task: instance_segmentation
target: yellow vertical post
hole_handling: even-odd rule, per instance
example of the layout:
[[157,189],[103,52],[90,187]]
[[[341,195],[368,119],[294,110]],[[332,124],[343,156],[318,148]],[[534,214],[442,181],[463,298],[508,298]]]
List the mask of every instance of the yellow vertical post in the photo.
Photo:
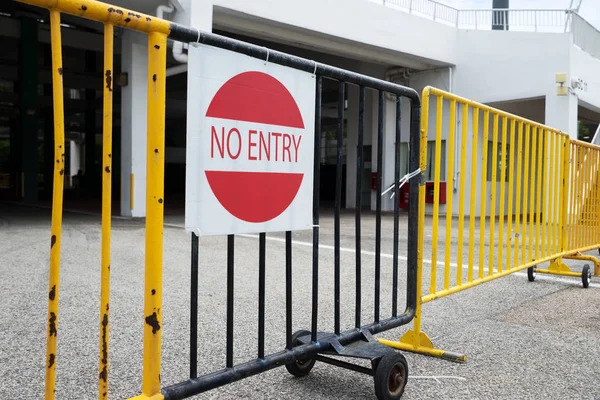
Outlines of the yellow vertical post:
[[164,213],[164,174],[166,71],[167,38],[165,34],[159,33],[148,33],[148,135],[147,146],[146,237],[145,260],[144,316],[144,362],[142,388],[143,394],[150,397],[159,395],[161,390],[160,373],[161,367],[162,300],[163,231]]
[[554,234],[556,238],[553,253],[555,254],[560,252],[562,235],[561,229],[562,225],[563,199],[565,195],[561,179],[564,174],[564,169],[563,171],[565,153],[564,149],[565,137],[557,134],[557,173],[555,173],[555,187],[559,194],[556,200],[556,205],[554,208],[553,224]]
[[570,185],[569,186],[569,215],[568,230],[569,242],[568,244],[569,248],[575,248],[575,231],[574,227],[575,203],[576,188],[577,164],[577,152],[573,142],[569,144],[570,152],[571,164],[570,168],[571,174],[569,178]]
[[461,150],[460,173],[459,198],[459,210],[458,233],[458,241],[457,272],[456,283],[458,286],[462,285],[463,247],[464,243],[464,218],[466,174],[467,170],[466,165],[466,149],[468,125],[468,104],[462,104],[462,121]]
[[479,262],[479,277],[481,280],[484,276],[485,250],[485,227],[487,195],[487,174],[488,152],[489,121],[489,110],[484,110],[484,121],[482,145],[482,173],[481,177],[482,185],[481,208],[480,215],[480,239]]
[[[554,172],[554,164],[556,163],[555,142],[555,136],[554,132],[544,130],[547,140],[544,147],[545,147],[547,156],[544,159],[545,168],[544,169],[544,188],[543,192],[547,195],[544,198],[543,209],[545,210],[543,214],[544,220],[542,232],[543,240],[545,246],[542,247],[542,257],[549,256],[551,247],[554,242],[554,237],[549,225],[552,221],[550,212],[554,206],[556,193],[552,180]],[[545,254],[543,251],[545,247]]]
[[521,174],[523,151],[522,152],[523,140],[523,122],[519,121],[518,126],[517,140],[518,142],[517,146],[518,150],[517,157],[517,175],[516,180],[515,223],[515,233],[514,256],[513,267],[517,267],[519,264],[519,246],[523,244],[519,237],[521,233],[520,228],[522,219],[520,207],[521,203]]
[[531,248],[531,234],[528,235],[528,228],[530,217],[530,208],[528,205],[528,198],[531,191],[531,177],[529,173],[529,163],[531,155],[530,150],[531,125],[527,122],[525,132],[525,142],[524,165],[524,171],[523,175],[525,182],[523,189],[523,212],[522,234],[523,238],[522,243],[522,249],[521,266],[530,260],[526,260],[526,253],[528,248]]
[[528,254],[528,262],[532,261],[535,256],[537,258],[533,248],[537,245],[534,234],[535,234],[534,226],[536,218],[535,200],[539,194],[537,193],[536,186],[537,181],[535,172],[538,168],[537,161],[537,149],[536,145],[539,139],[538,134],[538,128],[534,126],[532,132],[531,153],[532,151],[531,160],[531,194],[529,200],[529,208],[530,212],[529,225],[529,238],[530,244]]
[[538,141],[537,164],[537,185],[536,192],[537,192],[536,201],[536,259],[539,259],[541,255],[539,252],[541,249],[540,236],[541,213],[542,188],[542,183],[543,163],[544,159],[543,155],[544,131],[543,129],[538,129]]
[[[419,204],[418,231],[419,239],[418,243],[417,276],[416,307],[414,321],[415,340],[418,341],[420,337],[421,327],[422,288],[423,257],[424,243],[425,207],[425,193],[424,176],[427,166],[428,125],[429,113],[429,92],[425,92],[422,97],[421,133],[420,146],[420,166],[422,177],[419,188]],[[436,136],[436,140],[442,136],[440,131],[440,135]],[[436,164],[439,166],[439,162]]]
[[106,23],[104,27],[104,50],[103,131],[102,212],[102,243],[100,321],[100,350],[98,399],[108,399],[108,361],[110,290],[110,245],[112,206],[111,202],[112,190],[112,149],[113,95],[113,77],[114,25]]
[[[507,243],[506,266],[507,270],[511,268],[511,252],[514,246],[512,227],[513,217],[513,198],[514,172],[514,161],[515,139],[515,134],[516,124],[515,120],[511,120],[510,138],[509,165],[508,169],[509,171],[508,209],[507,214],[508,219],[507,236]],[[516,254],[516,248],[514,250]]]
[[450,282],[450,262],[451,234],[453,207],[453,201],[454,167],[454,148],[455,142],[456,110],[456,100],[452,99],[450,102],[450,122],[448,155],[447,192],[446,217],[445,253],[444,284],[444,289],[448,289]]
[[60,12],[56,10],[50,10],[52,69],[53,97],[54,127],[54,164],[53,189],[50,256],[48,313],[46,366],[45,385],[45,400],[51,400],[55,399],[56,363],[57,334],[58,326],[58,302],[60,267],[60,256],[64,179],[65,158],[64,137],[64,107],[61,28],[60,23]]
[[564,137],[563,145],[562,149],[563,159],[561,178],[562,198],[560,221],[561,228],[560,233],[560,246],[558,250],[561,253],[567,250],[567,233],[569,197],[569,189],[570,185],[569,178],[570,152],[570,141],[568,137]]
[[499,273],[503,271],[503,259],[504,237],[504,227],[505,213],[504,215],[506,184],[506,155],[508,120],[505,115],[502,120],[502,130],[501,153],[500,195],[499,224],[498,262],[497,269]]
[[[473,120],[472,131],[471,150],[472,154],[471,167],[471,185],[470,208],[469,242],[468,274],[468,280],[470,283],[473,279],[474,255],[475,233],[475,223],[477,184],[477,175],[475,172],[478,168],[477,164],[479,129],[479,119],[480,109],[476,107],[473,107]],[[481,198],[482,204],[486,199]],[[485,222],[480,220],[480,224]]]
[[494,254],[493,247],[495,244],[494,240],[495,234],[495,217],[496,205],[497,177],[497,162],[498,132],[499,116],[496,114],[494,115],[493,130],[492,159],[491,169],[492,167],[491,188],[492,196],[490,210],[490,239],[489,243],[490,247],[489,258],[489,267],[488,274],[493,276],[494,268]]
[[[439,217],[439,200],[441,165],[441,144],[443,121],[443,98],[439,95],[437,95],[436,108],[436,128],[435,149],[434,172],[434,196],[432,230],[432,257],[431,270],[430,293],[435,293],[437,285],[437,263],[438,241]],[[425,105],[423,105],[423,112],[422,121],[428,117],[428,115],[424,113],[429,111],[429,99],[427,99],[427,109],[425,109]]]

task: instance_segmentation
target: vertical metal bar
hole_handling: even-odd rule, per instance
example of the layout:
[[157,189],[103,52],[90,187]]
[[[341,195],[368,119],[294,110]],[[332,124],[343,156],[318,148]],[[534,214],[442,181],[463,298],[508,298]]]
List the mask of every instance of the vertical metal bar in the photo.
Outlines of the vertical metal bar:
[[60,256],[63,198],[65,158],[64,139],[64,109],[62,55],[62,47],[60,21],[60,12],[51,9],[50,14],[51,34],[52,68],[54,125],[54,155],[55,163],[53,181],[51,236],[48,315],[46,354],[45,399],[50,400],[55,399],[56,365],[57,332],[58,326],[58,299],[60,275]]
[[542,181],[543,167],[543,147],[545,140],[545,130],[541,127],[538,131],[538,148],[537,159],[538,165],[537,174],[537,178],[536,219],[536,260],[543,255],[537,252],[541,250],[540,234],[541,220],[541,202],[543,195]]
[[317,75],[316,89],[315,112],[315,126],[314,149],[313,208],[313,243],[312,276],[313,280],[312,285],[312,306],[311,339],[314,343],[317,339],[318,309],[318,275],[319,269],[318,265],[319,259],[319,210],[320,192],[319,188],[320,182],[320,165],[321,135],[322,77]]
[[364,165],[364,121],[365,99],[365,87],[360,85],[359,98],[359,116],[358,139],[357,157],[356,194],[355,227],[356,232],[355,236],[356,244],[356,270],[355,309],[355,327],[360,329],[361,323],[361,282],[362,278],[361,273],[361,223],[362,201],[362,181]]
[[545,239],[545,247],[546,251],[542,256],[549,256],[555,241],[553,229],[548,225],[554,222],[552,218],[551,212],[555,207],[556,187],[554,184],[554,166],[557,161],[556,156],[557,154],[555,144],[555,132],[544,130],[548,139],[545,146],[547,157],[545,157],[545,165],[546,167],[544,171],[545,183],[544,194],[545,192],[543,209],[546,211],[543,215],[544,221],[543,228],[543,235]]
[[233,368],[233,346],[234,314],[234,243],[235,235],[227,235],[227,299],[226,346],[226,368]]
[[[259,233],[259,288],[258,292],[259,294],[258,327],[258,358],[260,359],[264,358],[264,352],[265,342],[264,338],[265,326],[265,281],[266,279],[265,275],[266,241],[266,233]],[[286,268],[287,266],[287,251],[286,253]]]
[[341,206],[342,184],[343,154],[344,113],[345,101],[345,83],[340,81],[338,87],[338,110],[337,133],[337,155],[336,178],[335,208],[334,215],[334,330],[335,334],[340,334],[340,214]]
[[576,182],[577,186],[576,190],[575,211],[575,224],[576,234],[575,247],[578,248],[582,247],[581,234],[581,183],[582,181],[583,149],[580,145],[577,148],[577,175]]
[[560,219],[561,228],[560,237],[560,246],[557,252],[563,252],[567,250],[568,243],[567,242],[567,235],[568,213],[569,199],[568,195],[569,191],[569,177],[570,155],[570,141],[568,137],[563,137],[563,143],[562,148],[563,160],[561,177],[562,199]]
[[[407,252],[407,281],[409,285],[407,291],[407,308],[415,308],[414,325],[415,336],[418,336],[421,328],[422,278],[425,214],[425,173],[427,165],[427,152],[429,105],[429,92],[424,91],[422,102],[425,117],[421,118],[421,109],[412,103],[411,108],[409,171],[421,169],[420,179],[413,178],[409,182],[409,206]],[[410,285],[411,281],[417,286],[413,289]]]
[[497,175],[497,159],[498,153],[497,149],[498,141],[498,132],[499,116],[496,114],[494,115],[493,130],[492,159],[491,195],[490,218],[490,242],[489,265],[488,274],[492,275],[494,271],[494,254],[493,247],[495,244],[494,240],[495,234],[495,219],[496,205]]
[[145,275],[144,310],[145,319],[144,334],[144,366],[142,388],[143,394],[151,397],[160,393],[161,350],[162,296],[163,233],[164,211],[164,173],[166,74],[166,62],[167,40],[166,35],[158,33],[149,33],[148,38],[148,113],[147,165],[146,220]]
[[197,377],[197,356],[198,348],[197,344],[198,340],[198,295],[199,251],[199,237],[194,233],[192,233],[191,254],[191,279],[190,302],[190,378],[193,379]]
[[292,232],[287,230],[286,235],[286,347],[289,351],[293,347],[292,338],[292,316],[293,311],[292,302],[292,279],[293,281],[292,272]]
[[513,231],[512,227],[513,219],[513,193],[514,177],[515,173],[514,168],[515,134],[516,125],[516,121],[511,119],[511,124],[509,144],[510,148],[509,153],[509,158],[508,173],[509,179],[508,188],[509,186],[508,195],[508,206],[507,217],[508,221],[507,234],[507,243],[506,266],[507,270],[511,269],[511,252],[513,249]]
[[479,229],[480,231],[479,268],[479,277],[481,280],[484,276],[485,252],[486,215],[487,197],[487,174],[488,152],[489,122],[489,111],[485,109],[484,114],[482,149],[482,170],[481,181],[482,189],[480,219]]
[[375,283],[374,318],[375,322],[379,322],[380,316],[380,283],[381,261],[381,212],[382,204],[381,204],[383,176],[383,150],[384,128],[384,104],[385,100],[384,96],[384,92],[380,90],[379,93],[378,116],[378,132],[377,155],[377,185],[376,208],[376,242],[375,277]]
[[445,252],[444,279],[444,289],[449,289],[450,283],[450,253],[452,233],[451,226],[452,228],[453,200],[454,168],[454,153],[456,129],[456,100],[450,100],[450,123],[449,136],[448,159],[447,166],[448,164],[447,181],[448,181],[447,190],[446,219]]
[[532,130],[531,153],[532,151],[531,160],[531,171],[530,175],[532,179],[531,186],[531,194],[529,200],[529,208],[530,212],[529,225],[529,236],[530,244],[528,254],[528,261],[532,261],[535,256],[536,260],[539,257],[534,253],[534,248],[537,244],[534,234],[535,233],[534,226],[536,218],[535,200],[538,195],[536,188],[537,179],[535,170],[540,168],[537,165],[537,149],[536,145],[538,141],[538,127],[534,126]]
[[586,247],[588,244],[588,219],[589,189],[589,167],[591,160],[590,149],[584,146],[585,161],[583,167],[582,192],[581,190],[582,198],[581,206],[582,208],[582,247]]
[[568,225],[569,233],[569,249],[573,249],[576,248],[575,243],[575,201],[577,182],[576,183],[577,169],[577,163],[578,159],[576,150],[575,143],[571,143],[570,146],[571,167],[571,174],[569,180],[570,184],[569,197],[570,202],[569,207],[570,212]]
[[468,278],[469,283],[473,280],[474,257],[475,235],[476,202],[477,190],[477,173],[473,172],[478,170],[478,166],[477,164],[479,129],[479,119],[480,109],[476,107],[473,107],[473,119],[471,145],[472,158],[471,161],[471,182],[470,205],[469,234]]
[[461,149],[460,173],[459,198],[459,210],[458,233],[458,245],[457,270],[456,285],[462,285],[462,275],[464,236],[464,215],[466,188],[466,174],[467,170],[466,165],[466,156],[467,152],[466,149],[468,126],[468,113],[469,109],[467,104],[462,104],[462,131],[460,147]]
[[523,145],[523,122],[519,121],[518,123],[517,144],[517,169],[516,188],[515,213],[514,256],[513,267],[519,267],[519,250],[523,243],[520,239],[521,232],[520,228],[522,219],[520,205],[521,207],[521,173],[523,153],[522,149]]
[[102,246],[100,302],[100,350],[98,399],[107,398],[108,394],[108,375],[109,330],[110,274],[110,251],[112,207],[111,202],[112,194],[111,190],[112,184],[112,153],[113,92],[113,71],[114,33],[114,28],[112,24],[104,24],[104,59],[105,83],[103,91],[103,163],[102,196]]
[[394,212],[393,255],[393,261],[392,306],[392,316],[396,318],[398,311],[398,273],[399,221],[399,202],[400,198],[398,181],[400,181],[400,166],[401,124],[401,98],[399,95],[396,99],[396,121],[395,144],[395,161],[394,180],[395,184],[394,189]]
[[[432,247],[431,279],[430,284],[430,293],[435,293],[437,290],[437,264],[438,242],[439,216],[439,207],[441,163],[441,149],[443,121],[443,99],[441,95],[436,95],[436,125],[434,171],[434,202],[433,206]],[[424,106],[424,112],[423,123],[427,130],[428,123],[427,119],[429,109]],[[425,148],[426,152],[426,146],[421,145]]]
[[561,235],[559,228],[560,227],[562,204],[563,203],[562,198],[563,195],[561,179],[563,172],[562,168],[564,153],[563,142],[564,138],[557,133],[553,133],[556,137],[556,148],[555,152],[556,156],[556,173],[550,175],[554,181],[555,192],[556,194],[553,199],[554,207],[553,206],[552,220],[553,242],[552,254],[557,254],[560,246]]
[[[525,150],[523,158],[524,158],[524,171],[523,176],[525,180],[523,187],[523,212],[522,234],[523,238],[522,243],[522,250],[521,265],[526,263],[526,252],[531,245],[531,235],[528,235],[528,225],[530,218],[530,208],[528,205],[528,199],[531,188],[531,176],[529,173],[530,149],[531,125],[527,122],[525,132]],[[527,259],[528,263],[530,259]]]
[[500,197],[499,222],[499,228],[498,261],[497,269],[500,274],[503,270],[503,257],[504,241],[505,203],[506,181],[506,151],[507,141],[508,119],[505,115],[502,120],[502,132],[501,155]]

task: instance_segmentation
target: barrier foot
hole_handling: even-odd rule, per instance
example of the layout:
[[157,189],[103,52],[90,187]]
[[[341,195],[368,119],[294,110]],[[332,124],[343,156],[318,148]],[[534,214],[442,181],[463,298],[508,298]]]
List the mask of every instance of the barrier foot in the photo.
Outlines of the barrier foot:
[[466,355],[434,348],[432,343],[426,333],[422,332],[417,332],[410,330],[403,335],[399,342],[391,341],[383,339],[378,339],[380,343],[396,349],[417,353],[430,356],[444,359],[450,361],[462,363],[462,362],[466,362]]
[[543,269],[535,268],[535,272],[537,273],[554,275],[565,276],[577,277],[581,277],[581,273],[574,272],[565,264],[560,260],[556,260],[551,263],[548,269]]
[[158,394],[150,396],[148,395],[143,394],[132,398],[127,399],[130,400],[164,400],[164,395],[162,394]]
[[600,262],[596,257],[583,255],[581,254],[576,254],[578,255],[566,256],[563,258],[568,259],[573,259],[578,260],[589,261],[593,263],[594,265],[594,276],[596,277],[600,277]]

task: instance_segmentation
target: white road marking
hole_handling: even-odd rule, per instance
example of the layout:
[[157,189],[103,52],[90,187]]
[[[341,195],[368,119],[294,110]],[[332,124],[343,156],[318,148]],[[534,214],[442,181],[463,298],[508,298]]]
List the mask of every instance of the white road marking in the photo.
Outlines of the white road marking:
[[[556,276],[537,274],[535,279],[571,284],[581,282],[575,278],[571,279]],[[306,247],[312,247],[314,243],[294,240],[292,242],[294,245]],[[274,242],[285,243],[285,238],[269,237],[267,235],[266,239]],[[356,250],[351,248],[340,247],[340,252],[352,253],[356,254]],[[508,276],[528,277],[526,272],[514,272]],[[259,235],[245,234],[241,234],[237,236],[255,239],[259,239]],[[320,244],[319,249],[334,250],[334,246]],[[361,254],[369,256],[374,256],[377,254],[371,251],[361,250]],[[381,253],[381,258],[393,259],[393,255],[385,253]],[[600,284],[591,282],[589,287],[600,288]],[[407,261],[407,257],[399,255],[398,260]],[[458,268],[458,264],[450,262],[449,265],[454,268]],[[431,264],[432,260],[425,259],[422,261],[426,264]],[[437,261],[437,265],[443,266],[446,264],[442,261]],[[478,272],[480,268],[474,267],[472,272]],[[468,266],[462,266],[462,270],[468,270]]]

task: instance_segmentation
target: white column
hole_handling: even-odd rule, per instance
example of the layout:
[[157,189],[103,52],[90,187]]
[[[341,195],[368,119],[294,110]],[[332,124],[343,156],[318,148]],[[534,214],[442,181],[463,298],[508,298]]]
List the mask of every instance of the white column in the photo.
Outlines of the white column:
[[122,153],[121,160],[121,216],[144,217],[146,213],[146,155],[147,133],[147,71],[148,65],[147,42],[146,36],[135,32],[125,30],[122,39],[122,71],[128,74],[128,85],[122,88],[121,148]]
[[565,96],[557,96],[555,90],[554,92],[546,95],[545,114],[545,124],[553,128],[561,130],[568,133],[572,139],[577,139],[578,133],[578,99],[576,95],[572,94]]
[[69,182],[72,186],[72,177],[76,175],[81,167],[81,146],[74,141],[70,141],[70,178]]

